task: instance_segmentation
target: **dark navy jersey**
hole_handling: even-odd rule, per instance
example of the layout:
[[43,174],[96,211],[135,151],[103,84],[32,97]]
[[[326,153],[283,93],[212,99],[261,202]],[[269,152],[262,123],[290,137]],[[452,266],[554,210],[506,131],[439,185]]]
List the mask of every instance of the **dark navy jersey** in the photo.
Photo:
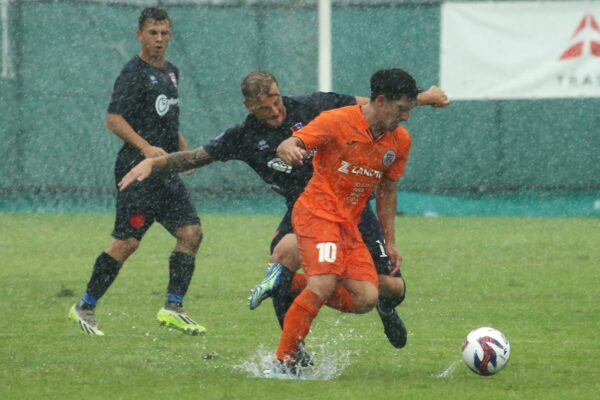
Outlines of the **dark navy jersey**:
[[[108,113],[121,115],[139,135],[152,145],[161,148],[170,153],[179,150],[179,119],[178,90],[179,70],[172,64],[167,61],[162,69],[157,68],[141,60],[139,56],[135,56],[124,67],[115,82]],[[144,158],[143,154],[137,149],[125,142],[118,155],[115,170],[117,178],[129,170]]]
[[253,114],[249,114],[244,123],[226,130],[219,135],[204,147],[213,159],[220,161],[239,160],[246,163],[267,183],[278,193],[286,197],[288,205],[292,204],[304,189],[313,173],[311,156],[299,167],[292,167],[284,163],[276,156],[276,149],[281,142],[291,136],[293,132],[307,124],[323,111],[350,105],[356,104],[355,97],[333,93],[318,92],[307,96],[291,97],[282,97],[284,105],[287,111],[287,116],[280,127],[276,128],[271,127],[259,121]]

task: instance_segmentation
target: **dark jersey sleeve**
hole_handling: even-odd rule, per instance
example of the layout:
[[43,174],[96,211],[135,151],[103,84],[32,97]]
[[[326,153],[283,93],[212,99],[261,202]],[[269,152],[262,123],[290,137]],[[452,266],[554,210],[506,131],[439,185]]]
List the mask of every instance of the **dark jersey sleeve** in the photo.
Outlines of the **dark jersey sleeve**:
[[136,92],[135,87],[135,75],[128,71],[122,71],[115,81],[110,103],[108,107],[108,113],[120,115],[124,115],[128,113],[130,109],[136,102],[134,97]]
[[244,142],[242,139],[243,137],[243,127],[239,125],[228,129],[221,133],[210,141],[209,143],[203,146],[204,148],[213,159],[220,161],[226,161],[235,159],[239,159]]
[[312,105],[317,113],[328,110],[356,104],[356,99],[354,96],[329,92],[316,92],[306,96],[299,96],[294,98],[302,104]]

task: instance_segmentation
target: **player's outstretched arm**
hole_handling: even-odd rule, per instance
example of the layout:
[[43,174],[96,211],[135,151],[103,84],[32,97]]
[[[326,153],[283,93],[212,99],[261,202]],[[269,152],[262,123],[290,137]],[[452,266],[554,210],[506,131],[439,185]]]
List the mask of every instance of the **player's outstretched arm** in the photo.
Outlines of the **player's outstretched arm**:
[[[449,106],[450,102],[446,94],[442,89],[437,86],[433,85],[427,90],[418,94],[417,99],[417,105],[421,106],[424,105],[428,105],[433,107],[442,108]],[[368,98],[356,96],[355,98],[358,105],[365,105],[369,102]]]
[[277,154],[282,161],[289,165],[296,166],[302,165],[303,161],[307,154],[304,143],[300,139],[293,136],[280,143],[277,149]]
[[177,152],[158,157],[150,158],[145,159],[128,172],[118,184],[119,190],[122,191],[136,181],[142,181],[149,176],[154,168],[161,169],[173,172],[180,172],[203,166],[215,161],[204,148],[201,146],[190,150]]
[[429,105],[433,107],[441,108],[446,107],[450,105],[450,101],[448,97],[444,91],[440,88],[438,86],[432,85],[429,89],[425,91],[418,94],[417,99],[417,105]]
[[146,179],[152,172],[154,165],[158,160],[163,159],[160,161],[164,162],[165,155],[160,157],[150,158],[144,159],[125,175],[122,179],[118,184],[118,187],[120,191],[124,190],[134,182],[138,181],[142,181]]

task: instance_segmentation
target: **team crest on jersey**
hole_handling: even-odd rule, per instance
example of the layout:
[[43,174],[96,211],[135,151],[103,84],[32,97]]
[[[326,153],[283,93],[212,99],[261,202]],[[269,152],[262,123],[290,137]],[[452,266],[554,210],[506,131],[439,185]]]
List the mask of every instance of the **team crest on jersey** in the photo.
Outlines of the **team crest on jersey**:
[[169,72],[168,74],[172,82],[176,89],[178,87],[177,80],[177,78],[174,72]]
[[395,160],[396,159],[396,155],[394,151],[390,150],[389,150],[384,154],[383,159],[383,164],[385,167],[389,167]]
[[295,132],[303,128],[303,126],[302,122],[298,122],[294,124],[293,124],[291,128],[292,132]]
[[260,150],[264,150],[269,148],[270,147],[266,141],[267,140],[260,140],[257,144],[258,149]]
[[150,75],[149,78],[151,83],[155,85],[158,84],[158,80],[154,75]]

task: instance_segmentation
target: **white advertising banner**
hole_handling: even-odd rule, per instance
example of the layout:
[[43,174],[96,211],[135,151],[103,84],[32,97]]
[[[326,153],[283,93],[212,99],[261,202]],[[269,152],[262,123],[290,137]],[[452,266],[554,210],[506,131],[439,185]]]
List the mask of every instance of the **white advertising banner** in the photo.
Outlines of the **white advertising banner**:
[[441,11],[440,83],[451,99],[513,99],[591,97],[600,97],[600,1],[546,1],[483,3],[443,3]]

